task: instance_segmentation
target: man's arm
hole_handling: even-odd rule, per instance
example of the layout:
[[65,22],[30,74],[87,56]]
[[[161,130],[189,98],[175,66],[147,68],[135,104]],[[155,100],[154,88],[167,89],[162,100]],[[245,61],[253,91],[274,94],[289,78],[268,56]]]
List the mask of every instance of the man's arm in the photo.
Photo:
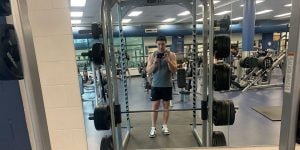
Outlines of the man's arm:
[[148,74],[152,74],[157,66],[158,63],[157,62],[152,53],[150,56],[149,54],[148,61],[147,65],[146,70]]
[[169,59],[167,59],[168,65],[169,70],[173,73],[175,73],[177,70],[177,64],[176,57],[175,53],[170,52],[169,55]]

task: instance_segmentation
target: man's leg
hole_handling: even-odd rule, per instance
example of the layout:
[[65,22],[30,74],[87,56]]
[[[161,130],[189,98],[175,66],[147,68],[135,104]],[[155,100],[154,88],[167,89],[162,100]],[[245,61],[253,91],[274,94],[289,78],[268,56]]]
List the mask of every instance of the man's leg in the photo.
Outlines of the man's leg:
[[[167,124],[169,117],[169,111],[164,111],[163,114],[163,123],[166,124]],[[163,103],[163,107],[165,110],[169,109],[169,108],[170,104],[169,106],[170,102],[169,100],[164,100]]]
[[[151,115],[152,123],[152,127],[156,127],[156,124],[158,116],[158,112],[152,112]],[[152,101],[152,110],[158,110],[160,106],[160,100],[154,100],[156,101]]]
[[[151,115],[152,126],[150,131],[149,136],[150,138],[154,138],[156,135],[156,125],[158,114],[158,112],[152,112]],[[152,101],[152,110],[158,110],[160,105],[160,101],[158,100],[154,101]]]
[[[169,120],[169,111],[165,111],[163,113],[163,118],[162,133],[165,135],[169,135],[169,130],[167,126],[168,118]],[[164,100],[163,103],[163,108],[166,110],[170,109],[169,108],[169,106],[170,102],[168,100]]]

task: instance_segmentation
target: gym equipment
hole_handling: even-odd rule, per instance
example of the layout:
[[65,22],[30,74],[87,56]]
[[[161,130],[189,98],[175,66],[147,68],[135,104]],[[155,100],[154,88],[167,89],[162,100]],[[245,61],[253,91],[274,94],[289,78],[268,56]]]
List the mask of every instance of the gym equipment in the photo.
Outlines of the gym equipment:
[[229,36],[225,35],[216,35],[214,38],[213,43],[213,47],[215,56],[217,59],[230,57],[229,56],[230,54],[230,47],[231,41]]
[[245,68],[251,68],[259,66],[258,65],[258,59],[254,57],[244,57],[246,58],[242,58],[240,61],[240,67]]
[[218,20],[215,20],[214,22],[214,26],[216,27],[220,27],[219,31],[222,33],[228,33],[230,29],[231,19],[230,21],[230,16],[228,15],[224,15],[222,19]]
[[1,0],[0,3],[0,16],[7,16],[11,15],[11,9],[9,0]]
[[112,136],[111,135],[109,136],[104,136],[101,141],[100,150],[113,150],[114,149]]
[[215,91],[229,90],[230,88],[231,73],[231,69],[229,65],[227,64],[216,64],[214,65],[213,74],[213,83]]
[[177,72],[177,80],[178,88],[185,88],[186,86],[186,74],[185,69],[181,68],[183,69],[178,69]]
[[94,109],[94,118],[93,116],[94,123],[96,130],[109,130],[111,126],[110,115],[110,109],[108,105],[105,105],[97,107]]
[[[94,120],[94,123],[96,130],[109,130],[111,126],[111,122],[110,109],[109,105],[100,105],[94,109],[94,114],[92,114],[89,116],[89,120]],[[115,122],[116,124],[120,124],[122,122],[121,115],[121,109],[120,105],[114,105],[115,107]]]
[[224,146],[228,145],[226,143],[226,139],[223,132],[219,131],[213,131],[212,138],[213,142],[212,140],[213,143],[211,144],[214,146]]
[[81,53],[82,56],[88,56],[90,61],[93,61],[96,65],[100,65],[104,64],[105,55],[104,50],[104,45],[101,43],[95,43],[94,45],[93,43],[92,50],[87,52]]
[[214,125],[218,126],[227,125],[233,125],[233,124],[235,120],[235,116],[236,110],[235,112],[234,102],[233,104],[232,100],[217,100],[219,101],[214,100],[213,103],[213,121]]
[[1,24],[0,27],[0,69],[0,80],[20,80],[24,78],[23,75],[23,71],[20,57],[19,52],[18,41],[16,33],[13,25],[9,24]]
[[258,67],[262,69],[266,69],[271,68],[273,63],[273,59],[270,57],[259,57],[258,60]]
[[101,34],[102,36],[102,28],[100,24],[92,24],[91,27],[92,33],[92,37],[95,39],[99,39],[100,37]]

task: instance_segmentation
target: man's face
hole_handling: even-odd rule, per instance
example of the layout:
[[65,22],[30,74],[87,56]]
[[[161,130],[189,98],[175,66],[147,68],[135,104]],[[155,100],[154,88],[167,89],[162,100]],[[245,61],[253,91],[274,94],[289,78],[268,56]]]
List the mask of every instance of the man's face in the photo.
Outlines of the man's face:
[[164,41],[157,41],[156,43],[159,50],[163,50],[163,52],[166,48],[166,42]]

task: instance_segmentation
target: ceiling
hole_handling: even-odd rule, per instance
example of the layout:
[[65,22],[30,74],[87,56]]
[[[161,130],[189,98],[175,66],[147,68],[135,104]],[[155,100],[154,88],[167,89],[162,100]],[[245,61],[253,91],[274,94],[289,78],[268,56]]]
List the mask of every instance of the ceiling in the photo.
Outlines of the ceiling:
[[[145,25],[158,24],[166,24],[161,21],[167,18],[176,18],[176,20],[172,22],[168,23],[168,24],[183,23],[192,22],[191,15],[183,16],[178,16],[176,15],[186,10],[186,8],[176,5],[161,5],[159,6],[154,6],[138,7],[133,9],[132,11],[143,11],[143,13],[136,17],[130,17],[127,15],[123,18],[128,19],[133,19],[129,24],[141,24]],[[261,3],[256,5],[256,12],[268,9],[274,10],[269,13],[258,15],[256,15],[256,20],[277,20],[288,19],[288,17],[282,18],[276,18],[273,16],[277,15],[290,12],[291,7],[284,7],[284,5],[291,3],[291,0],[265,0]],[[101,0],[86,0],[86,7],[70,7],[70,11],[83,11],[83,18],[71,18],[74,19],[81,19],[83,23],[79,24],[75,24],[72,26],[89,26],[91,23],[100,22],[100,12]],[[228,14],[232,17],[230,18],[243,17],[243,8],[239,5],[243,4],[244,0],[219,0],[220,2],[215,5],[215,13],[226,11],[232,11]],[[118,23],[118,14],[114,6],[112,13],[113,23]],[[197,19],[202,18],[202,7],[197,7]],[[223,16],[215,16],[217,20]],[[197,5],[201,4],[199,0],[197,0]],[[232,4],[225,5],[229,3]]]

